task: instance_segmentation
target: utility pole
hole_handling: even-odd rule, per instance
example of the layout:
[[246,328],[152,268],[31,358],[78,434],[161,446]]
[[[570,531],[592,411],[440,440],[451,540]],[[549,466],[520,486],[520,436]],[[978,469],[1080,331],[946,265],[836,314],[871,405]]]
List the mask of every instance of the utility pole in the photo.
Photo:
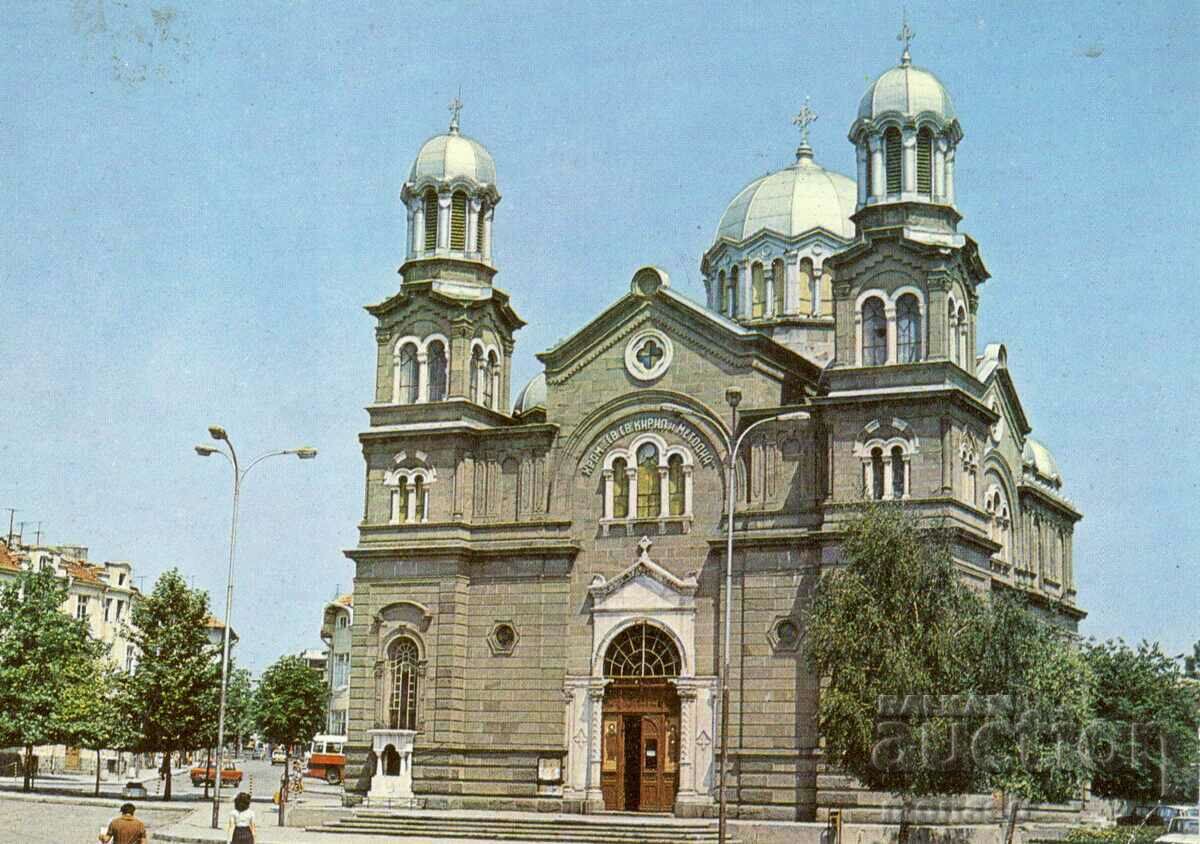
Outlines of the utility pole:
[[42,531],[41,529],[42,521],[36,521],[37,527],[35,534],[36,538],[35,543],[36,546],[41,546],[41,541]]
[[17,522],[18,530],[18,539],[20,543],[24,543],[23,535],[24,531],[26,525],[30,525],[34,523],[31,519],[30,521],[21,521]]
[[12,549],[13,535],[13,529],[15,512],[18,511],[14,508],[4,508],[10,515],[10,523],[8,531],[8,536],[7,543],[9,548]]

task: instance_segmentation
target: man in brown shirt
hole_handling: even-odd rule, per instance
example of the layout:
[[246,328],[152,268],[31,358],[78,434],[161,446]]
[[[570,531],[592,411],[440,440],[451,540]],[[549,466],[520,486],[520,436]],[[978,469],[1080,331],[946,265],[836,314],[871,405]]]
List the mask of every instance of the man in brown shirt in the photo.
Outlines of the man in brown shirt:
[[149,839],[144,823],[134,817],[135,807],[132,803],[126,803],[121,808],[121,815],[111,821],[106,831],[99,836],[99,840],[105,844],[112,842],[116,844],[145,844]]

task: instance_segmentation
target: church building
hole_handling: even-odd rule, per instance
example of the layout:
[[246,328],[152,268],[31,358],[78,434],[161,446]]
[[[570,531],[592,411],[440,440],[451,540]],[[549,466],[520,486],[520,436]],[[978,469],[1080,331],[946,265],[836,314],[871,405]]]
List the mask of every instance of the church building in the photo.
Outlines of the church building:
[[[1081,516],[1066,497],[1051,451],[1034,439],[1002,344],[981,345],[975,333],[981,288],[990,279],[976,242],[960,229],[955,164],[964,131],[949,93],[933,73],[911,64],[907,42],[901,61],[871,83],[848,124],[858,168],[854,178],[821,167],[807,141],[808,106],[796,117],[804,135],[793,164],[750,182],[726,207],[700,264],[707,295],[702,303],[675,292],[666,271],[648,265],[634,272],[627,292],[538,358],[543,371],[522,387],[510,381],[522,290],[497,287],[492,220],[502,205],[496,166],[484,145],[460,132],[457,100],[448,130],[423,144],[400,191],[409,224],[399,288],[366,309],[376,320],[376,388],[360,440],[366,467],[364,504],[355,561],[347,788],[368,801],[428,808],[497,808],[568,812],[639,811],[698,817],[716,815],[724,611],[731,609],[728,797],[733,817],[811,821],[839,801],[845,783],[823,769],[815,716],[821,687],[804,654],[804,612],[818,577],[839,564],[842,529],[867,500],[894,501],[953,527],[953,554],[964,578],[982,590],[1019,590],[1068,629],[1078,625],[1071,533]],[[733,501],[733,590],[725,592],[727,500]],[[743,435],[732,478],[726,468],[731,443]]]

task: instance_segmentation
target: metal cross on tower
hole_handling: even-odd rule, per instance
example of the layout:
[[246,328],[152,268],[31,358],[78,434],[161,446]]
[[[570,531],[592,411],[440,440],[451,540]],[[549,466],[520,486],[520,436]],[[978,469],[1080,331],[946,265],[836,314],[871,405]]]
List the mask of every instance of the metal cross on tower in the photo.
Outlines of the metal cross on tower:
[[809,127],[817,120],[819,115],[809,105],[810,98],[806,97],[805,103],[801,110],[794,116],[792,121],[794,125],[800,127],[801,133],[801,144],[804,148],[809,146]]
[[461,91],[449,104],[449,109],[452,115],[450,126],[450,131],[456,133],[459,131],[459,116],[463,107],[463,103],[460,98]]
[[909,50],[910,43],[914,39],[916,34],[908,25],[907,19],[906,8],[903,13],[902,24],[902,28],[897,36],[897,40],[903,43],[904,47],[901,59],[901,64],[907,67],[911,62],[911,58]]

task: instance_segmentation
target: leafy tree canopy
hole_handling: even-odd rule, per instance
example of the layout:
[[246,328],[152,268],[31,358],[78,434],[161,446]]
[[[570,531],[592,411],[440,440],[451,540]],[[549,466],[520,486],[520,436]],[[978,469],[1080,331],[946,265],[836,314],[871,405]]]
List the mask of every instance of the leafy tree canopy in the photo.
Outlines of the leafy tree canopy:
[[297,656],[284,656],[263,672],[256,695],[256,719],[260,736],[273,744],[289,747],[298,743],[307,743],[320,732],[325,720],[326,690],[322,677]]

